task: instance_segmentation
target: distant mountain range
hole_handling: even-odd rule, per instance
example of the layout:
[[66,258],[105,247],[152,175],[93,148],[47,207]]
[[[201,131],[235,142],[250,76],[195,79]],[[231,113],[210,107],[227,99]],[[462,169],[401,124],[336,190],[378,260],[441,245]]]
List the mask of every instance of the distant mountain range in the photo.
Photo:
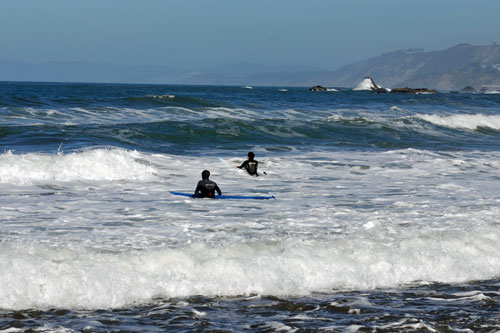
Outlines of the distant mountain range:
[[381,86],[389,88],[399,87],[426,88],[442,90],[459,90],[467,86],[471,86],[478,90],[483,85],[500,85],[500,45],[474,46],[466,44],[461,44],[454,47],[441,51],[425,52],[419,49],[405,50],[386,53],[376,57],[341,67],[332,73],[333,85],[344,86],[352,86],[364,76],[370,76]]
[[313,67],[295,67],[291,66],[275,67],[249,63],[238,63],[197,71],[187,71],[165,66],[132,66],[79,62],[50,62],[35,64],[18,61],[0,61],[0,80],[6,81],[94,82],[181,84],[222,85],[287,86],[297,86],[310,87],[316,85],[331,87],[354,87],[366,76],[372,77],[378,85],[388,88],[400,87],[425,88],[443,90],[459,90],[467,86],[471,86],[478,90],[484,85],[500,85],[500,45],[472,46],[465,43],[445,50],[426,52],[420,49],[400,50],[383,54],[379,56],[344,66],[334,71],[323,70]]
[[28,63],[20,61],[0,61],[0,80],[5,81],[23,81],[46,82],[83,82],[106,83],[168,83],[180,80],[190,74],[169,67],[159,66],[129,66],[84,62],[56,61],[41,63]]

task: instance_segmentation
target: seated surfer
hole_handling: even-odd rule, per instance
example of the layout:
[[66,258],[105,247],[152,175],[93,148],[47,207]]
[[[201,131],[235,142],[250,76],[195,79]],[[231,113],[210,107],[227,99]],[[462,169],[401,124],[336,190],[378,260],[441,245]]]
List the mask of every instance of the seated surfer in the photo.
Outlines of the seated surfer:
[[248,155],[248,159],[241,164],[238,168],[243,169],[243,168],[251,175],[259,176],[257,172],[258,165],[258,161],[254,160],[255,155],[253,152],[249,152]]
[[215,196],[215,190],[220,196],[222,193],[220,189],[216,183],[210,180],[209,179],[210,173],[208,170],[204,170],[201,174],[203,179],[199,181],[195,190],[193,197],[202,198],[214,198]]

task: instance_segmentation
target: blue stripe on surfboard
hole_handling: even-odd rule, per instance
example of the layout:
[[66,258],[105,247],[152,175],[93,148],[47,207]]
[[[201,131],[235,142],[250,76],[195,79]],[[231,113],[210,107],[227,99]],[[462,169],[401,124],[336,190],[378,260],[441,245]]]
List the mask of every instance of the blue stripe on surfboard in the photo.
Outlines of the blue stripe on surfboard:
[[214,199],[276,199],[275,196],[236,196],[222,195],[218,195],[214,197],[216,198]]
[[[277,199],[273,196],[242,196],[222,195],[217,195],[216,194],[215,199]],[[170,193],[174,195],[190,197],[193,197],[193,194],[189,193],[185,193],[172,191]]]

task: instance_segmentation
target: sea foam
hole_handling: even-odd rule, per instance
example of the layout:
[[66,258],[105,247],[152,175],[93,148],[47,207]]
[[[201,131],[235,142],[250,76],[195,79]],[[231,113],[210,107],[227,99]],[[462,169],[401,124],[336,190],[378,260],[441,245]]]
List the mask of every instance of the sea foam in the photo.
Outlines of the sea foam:
[[51,155],[38,153],[15,154],[10,151],[0,155],[0,183],[29,184],[46,181],[111,180],[131,179],[142,180],[151,179],[155,171],[154,167],[140,162],[141,154],[135,151],[130,151],[119,149],[95,149],[86,151],[63,154],[55,154]]
[[[493,179],[498,178],[498,153],[475,151],[441,153],[414,149],[377,152],[289,152],[264,155],[264,150],[255,150],[260,161],[258,169],[267,172],[260,177],[250,177],[236,167],[243,159],[211,156],[189,156],[139,153],[120,149],[97,149],[58,155],[8,153],[1,155],[1,167],[9,171],[9,179],[2,178],[2,231],[9,236],[0,239],[0,309],[45,308],[49,307],[94,309],[123,307],[131,304],[151,302],[155,299],[199,295],[211,296],[264,295],[303,295],[349,289],[393,288],[418,281],[450,283],[494,278],[500,275],[497,187]],[[209,168],[225,194],[273,194],[278,199],[270,201],[206,200],[171,196],[169,190],[193,191],[201,171]],[[24,158],[32,162],[25,168],[42,171],[51,177],[25,176],[15,179],[9,165],[24,166]],[[86,168],[103,165],[97,170],[86,171],[71,159],[83,160]],[[77,172],[68,178],[58,175],[72,170],[75,164]],[[90,186],[85,185],[88,179],[97,180]]]
[[329,292],[348,289],[369,289],[383,287],[395,287],[417,281],[431,281],[449,283],[491,278],[500,275],[500,249],[497,245],[500,239],[498,228],[481,227],[474,230],[427,232],[420,233],[404,232],[398,235],[386,235],[384,240],[375,237],[368,232],[324,241],[304,240],[291,238],[279,241],[236,242],[211,246],[201,243],[175,248],[152,251],[132,251],[116,253],[89,248],[66,249],[9,242],[1,245],[0,257],[3,267],[0,273],[0,308],[16,309],[53,307],[91,309],[121,307],[136,303],[144,303],[158,297],[166,298],[199,295],[213,296],[262,295],[305,295],[315,292]]
[[489,128],[496,130],[500,130],[500,116],[493,116],[478,114],[474,114],[468,115],[460,114],[448,116],[433,115],[427,114],[423,114],[419,115],[416,115],[416,117],[431,123],[439,126],[443,126],[451,128],[463,129],[476,130],[481,127]]

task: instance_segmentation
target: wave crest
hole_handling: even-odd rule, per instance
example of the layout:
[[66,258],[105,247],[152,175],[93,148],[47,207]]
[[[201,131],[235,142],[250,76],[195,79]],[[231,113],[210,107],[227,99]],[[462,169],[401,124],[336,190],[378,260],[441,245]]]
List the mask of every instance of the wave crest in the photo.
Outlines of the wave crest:
[[500,259],[497,228],[487,227],[465,232],[405,233],[390,241],[364,235],[326,241],[315,240],[305,241],[295,239],[228,244],[213,247],[200,243],[192,244],[187,247],[148,251],[113,253],[91,248],[81,249],[48,248],[40,245],[3,244],[0,256],[4,268],[0,273],[0,308],[18,309],[56,306],[66,308],[81,308],[90,309],[124,307],[130,304],[148,302],[157,297],[185,297],[197,295],[214,295],[233,296],[257,294],[262,295],[307,295],[314,292],[329,292],[340,289],[367,289],[393,287],[418,281],[453,283],[498,276]]
[[9,183],[23,185],[49,181],[75,181],[88,180],[95,181],[106,180],[110,181],[117,180],[146,180],[151,179],[156,171],[154,167],[140,162],[141,154],[137,152],[120,149],[95,149],[87,151],[53,155],[37,153],[15,154],[10,151],[0,155],[0,183]]
[[480,128],[489,128],[495,130],[500,130],[500,116],[496,115],[484,115],[480,114],[468,115],[460,115],[442,116],[436,115],[424,114],[422,115],[416,115],[416,117],[423,120],[431,123],[435,125],[458,129],[463,129],[476,130]]

